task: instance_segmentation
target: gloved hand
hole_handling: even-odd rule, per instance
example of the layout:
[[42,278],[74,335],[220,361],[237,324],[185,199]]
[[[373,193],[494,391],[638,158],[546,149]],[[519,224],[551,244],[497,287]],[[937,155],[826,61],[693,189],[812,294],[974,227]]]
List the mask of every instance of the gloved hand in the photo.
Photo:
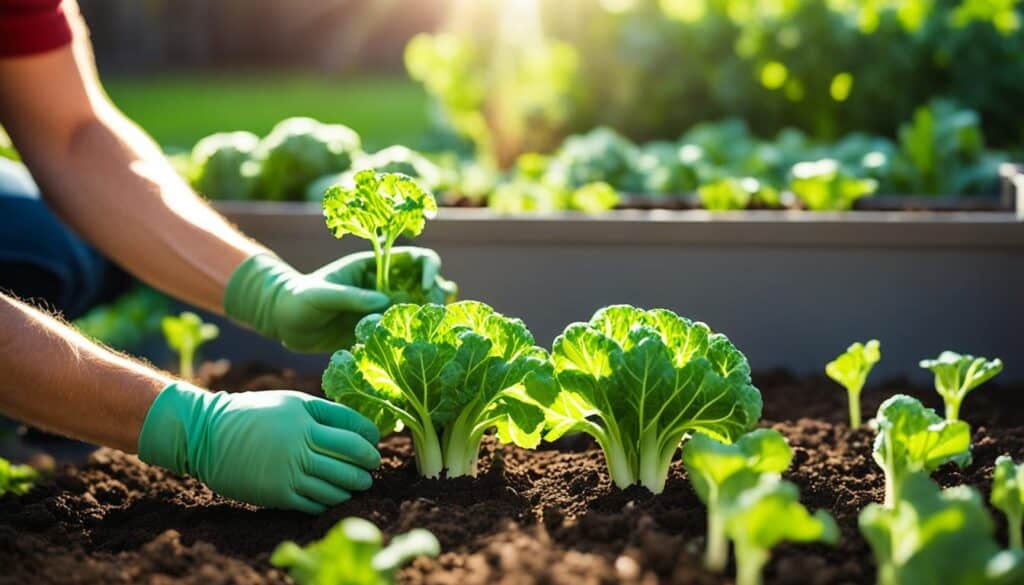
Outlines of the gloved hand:
[[262,506],[298,510],[315,514],[349,499],[351,491],[367,490],[373,479],[367,471],[379,467],[380,457],[374,445],[379,441],[379,432],[373,423],[347,407],[293,391],[270,391],[229,394],[224,392],[211,393],[182,382],[169,385],[160,393],[149,410],[139,437],[138,454],[142,461],[195,477],[221,495]]
[[[244,261],[230,277],[225,293],[224,308],[228,316],[251,326],[264,335],[279,340],[287,347],[295,351],[330,352],[349,345],[354,341],[353,328],[364,315],[384,310],[392,302],[388,295],[372,290],[375,264],[372,252],[350,254],[309,274],[302,274],[271,254],[257,254]],[[438,294],[441,259],[430,249],[399,246],[392,251],[392,263],[413,264],[422,272],[421,286],[432,296],[444,298],[444,293]]]

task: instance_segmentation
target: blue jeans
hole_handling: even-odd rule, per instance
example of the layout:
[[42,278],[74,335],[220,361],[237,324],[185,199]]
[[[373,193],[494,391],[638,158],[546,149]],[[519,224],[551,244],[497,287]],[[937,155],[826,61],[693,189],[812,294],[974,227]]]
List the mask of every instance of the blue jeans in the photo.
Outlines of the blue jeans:
[[118,267],[85,242],[60,221],[46,206],[40,197],[39,190],[24,166],[0,156],[0,290],[22,299],[40,302],[71,320],[80,316],[94,306],[107,302],[127,290],[132,280]]

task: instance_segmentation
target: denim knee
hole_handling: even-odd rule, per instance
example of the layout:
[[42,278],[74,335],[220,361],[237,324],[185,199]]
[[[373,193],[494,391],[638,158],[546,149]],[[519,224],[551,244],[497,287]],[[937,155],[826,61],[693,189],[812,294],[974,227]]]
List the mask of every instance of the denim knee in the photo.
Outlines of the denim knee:
[[57,219],[40,197],[39,190],[23,165],[0,157],[0,266],[0,289],[22,298],[31,298],[61,312],[67,319],[74,319],[96,304],[108,299],[115,290],[122,289],[128,284],[124,273]]

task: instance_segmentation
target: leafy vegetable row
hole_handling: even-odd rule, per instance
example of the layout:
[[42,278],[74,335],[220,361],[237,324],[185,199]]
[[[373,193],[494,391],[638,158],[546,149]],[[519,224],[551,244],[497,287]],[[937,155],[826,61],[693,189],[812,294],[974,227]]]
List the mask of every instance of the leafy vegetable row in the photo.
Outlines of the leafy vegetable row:
[[215,134],[198,142],[189,157],[179,159],[181,170],[198,190],[211,199],[321,200],[328,187],[354,188],[359,170],[407,174],[424,190],[444,193],[442,204],[484,204],[504,213],[568,211],[600,212],[628,202],[620,193],[644,194],[671,206],[677,197],[695,195],[701,206],[711,210],[801,206],[813,210],[845,210],[859,199],[873,194],[948,195],[995,194],[998,183],[998,165],[1010,158],[1007,154],[986,149],[977,114],[940,99],[918,109],[912,119],[901,127],[898,141],[856,133],[832,144],[821,144],[792,128],[780,132],[773,141],[756,138],[741,119],[695,125],[676,142],[658,141],[637,145],[607,127],[567,138],[551,156],[531,152],[520,156],[511,170],[502,174],[486,161],[468,161],[451,152],[422,154],[402,146],[392,146],[371,154],[363,153],[358,135],[346,126],[297,117],[282,121],[263,139],[245,132]]

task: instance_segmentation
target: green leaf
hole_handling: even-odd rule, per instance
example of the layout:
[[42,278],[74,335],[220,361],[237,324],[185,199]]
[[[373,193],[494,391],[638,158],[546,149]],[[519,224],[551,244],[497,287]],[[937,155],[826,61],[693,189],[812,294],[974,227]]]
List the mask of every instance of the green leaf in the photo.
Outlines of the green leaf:
[[520,320],[505,317],[481,302],[465,301],[447,305],[393,305],[381,317],[365,318],[357,327],[358,344],[349,351],[336,352],[322,382],[327,396],[351,406],[375,421],[384,433],[394,429],[398,420],[411,430],[422,474],[434,477],[447,468],[449,477],[475,473],[480,442],[486,431],[496,428],[500,439],[529,448],[537,445],[544,430],[544,413],[526,391],[525,379],[536,371],[550,368],[546,351],[534,345],[534,337]]
[[1017,583],[1024,577],[1024,563],[1019,552],[1002,552],[993,537],[994,526],[977,492],[969,486],[959,486],[942,490],[923,473],[914,473],[906,478],[901,495],[890,508],[872,503],[861,512],[859,519],[860,530],[871,547],[878,566],[878,581],[880,585],[896,585],[908,583],[924,585],[959,585]]
[[220,200],[238,200],[251,199],[254,195],[257,174],[260,168],[253,158],[259,142],[259,137],[250,132],[239,131],[213,134],[198,141],[191,151],[191,183],[194,188],[209,199]]
[[624,488],[638,481],[656,493],[662,491],[671,459],[684,435],[698,431],[729,442],[753,427],[761,413],[760,393],[751,385],[747,361],[723,335],[710,335],[706,325],[690,321],[665,310],[644,311],[624,304],[601,308],[588,323],[572,323],[553,343],[552,360],[558,391],[553,393],[544,383],[528,389],[545,411],[549,440],[575,430],[592,434],[602,447],[616,486]]
[[176,316],[165,316],[161,323],[164,336],[168,346],[179,354],[180,360],[179,372],[183,378],[192,378],[194,357],[199,347],[204,343],[218,337],[219,329],[216,325],[209,323],[204,323],[198,315],[192,312],[185,311]]
[[761,186],[755,178],[742,179],[727,177],[700,185],[697,192],[703,206],[710,211],[726,211],[747,209],[754,195]]
[[394,583],[394,572],[418,556],[437,556],[440,552],[440,546],[436,538],[428,531],[419,529],[394,537],[389,545],[382,549],[382,534],[372,523],[357,517],[351,517],[343,520],[330,529],[323,539],[315,541],[304,547],[290,541],[282,542],[273,553],[269,562],[277,567],[287,569],[290,577],[300,585],[385,585]]
[[921,360],[920,366],[934,373],[936,390],[945,402],[947,419],[958,420],[961,405],[967,394],[1002,371],[1003,363],[1000,359],[989,360],[983,357],[975,357],[971,355],[963,355],[950,351],[944,351],[935,360]]
[[769,557],[771,548],[782,542],[822,542],[835,545],[838,541],[840,534],[834,519],[825,511],[819,510],[812,514],[799,502],[799,492],[795,485],[772,475],[764,475],[756,485],[742,492],[731,507],[727,523],[727,533],[734,542],[737,562],[737,585],[752,585],[760,582],[762,569]]
[[918,471],[931,472],[947,462],[954,462],[962,467],[970,461],[971,428],[964,422],[944,420],[931,409],[925,408],[917,399],[904,395],[895,395],[881,404],[875,419],[878,430],[874,445],[873,457],[886,474],[886,504],[890,505],[899,498],[902,484],[906,477]]
[[993,506],[1002,511],[1007,518],[1010,547],[1016,550],[1021,550],[1024,546],[1021,535],[1024,518],[1024,464],[1015,464],[1009,456],[1005,455],[996,458],[990,500]]
[[621,201],[618,192],[608,184],[601,181],[588,183],[574,190],[570,197],[570,208],[587,213],[600,213],[614,208]]
[[871,340],[864,344],[858,342],[853,344],[842,354],[826,365],[826,373],[830,378],[843,386],[849,394],[850,412],[850,428],[856,428],[860,426],[860,393],[872,368],[881,358],[879,340]]

